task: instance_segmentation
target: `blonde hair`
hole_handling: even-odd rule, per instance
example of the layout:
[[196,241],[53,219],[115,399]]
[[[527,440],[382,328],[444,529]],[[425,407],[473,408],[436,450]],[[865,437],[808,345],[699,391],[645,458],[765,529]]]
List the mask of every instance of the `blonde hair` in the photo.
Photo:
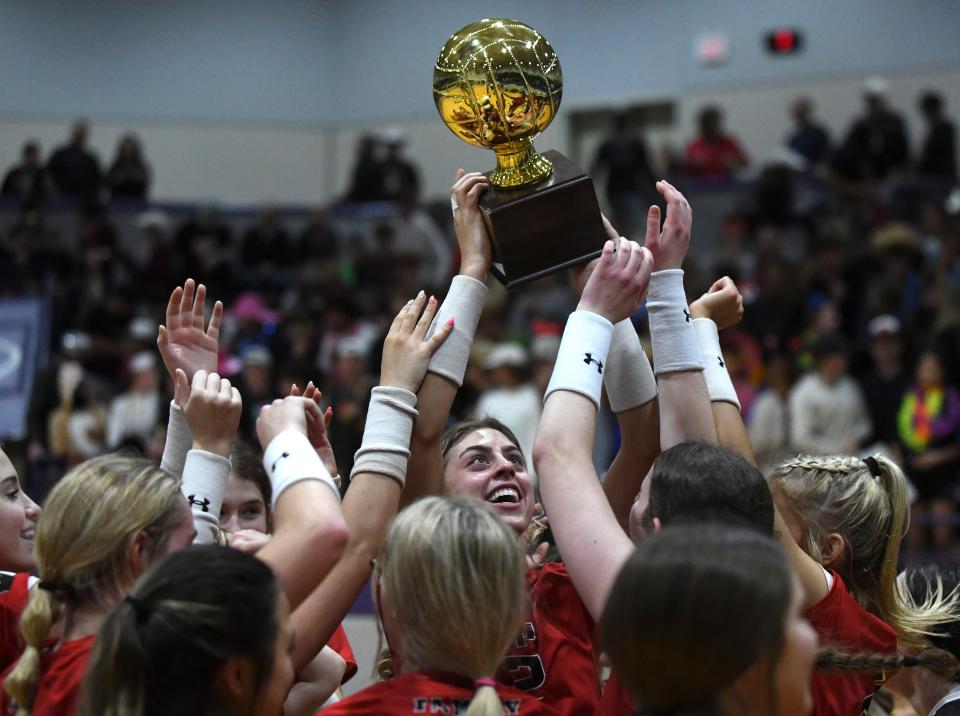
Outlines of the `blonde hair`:
[[936,626],[957,620],[958,601],[956,595],[945,596],[941,593],[922,605],[913,605],[904,600],[897,584],[897,562],[901,542],[909,526],[909,498],[906,478],[897,464],[884,456],[878,455],[867,461],[875,461],[876,476],[864,459],[850,456],[799,456],[779,464],[768,477],[772,492],[788,499],[802,526],[803,532],[800,547],[815,560],[823,563],[822,546],[827,535],[838,532],[846,544],[842,559],[834,566],[853,596],[861,606],[894,627],[899,639],[908,644],[920,645]]
[[[428,497],[409,506],[398,515],[390,529],[377,566],[380,573],[380,585],[397,620],[399,634],[390,634],[411,666],[421,670],[454,673],[474,680],[492,677],[519,628],[526,608],[525,565],[516,536],[487,504],[470,498]],[[495,688],[484,684],[476,690],[466,716],[502,716],[504,710]]]
[[64,634],[77,608],[108,608],[122,598],[136,576],[130,562],[131,538],[142,530],[148,535],[144,557],[145,562],[151,561],[164,547],[178,519],[177,508],[182,499],[177,480],[146,460],[110,454],[81,463],[67,474],[50,493],[36,531],[35,550],[42,588],[34,589],[20,622],[20,631],[27,646],[4,683],[4,690],[19,704],[18,716],[28,714],[32,708],[41,671],[41,648],[48,639],[55,624],[64,623]]

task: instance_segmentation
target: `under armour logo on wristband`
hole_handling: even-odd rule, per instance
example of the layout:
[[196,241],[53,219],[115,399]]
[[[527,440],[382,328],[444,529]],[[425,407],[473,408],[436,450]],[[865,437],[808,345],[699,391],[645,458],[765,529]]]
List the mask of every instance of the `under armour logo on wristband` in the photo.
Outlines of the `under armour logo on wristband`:
[[718,356],[718,359],[719,365],[721,368],[725,368],[725,364],[722,358],[722,356]]
[[587,352],[583,362],[588,365],[591,364],[596,364],[598,373],[602,374],[603,366],[601,361],[592,357],[592,353]]
[[686,309],[683,310],[685,316],[685,320],[688,324],[692,319],[692,314]]
[[210,500],[205,498],[201,500],[196,498],[196,495],[189,495],[187,499],[191,505],[195,505],[201,508],[201,511],[205,513],[209,512],[208,508],[210,504]]
[[289,451],[284,451],[271,466],[271,473],[275,472],[277,466],[280,460],[291,457]]

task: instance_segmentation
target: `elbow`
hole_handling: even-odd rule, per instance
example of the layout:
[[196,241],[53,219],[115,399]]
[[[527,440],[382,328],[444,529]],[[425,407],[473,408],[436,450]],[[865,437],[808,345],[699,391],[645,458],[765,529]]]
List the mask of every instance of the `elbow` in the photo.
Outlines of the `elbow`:
[[561,459],[559,447],[562,443],[548,432],[542,431],[537,434],[533,448],[532,460],[535,472],[542,477],[547,474],[552,474],[554,465]]
[[342,514],[338,509],[334,514],[316,523],[308,538],[317,551],[337,560],[341,557],[345,550],[349,541],[349,530]]

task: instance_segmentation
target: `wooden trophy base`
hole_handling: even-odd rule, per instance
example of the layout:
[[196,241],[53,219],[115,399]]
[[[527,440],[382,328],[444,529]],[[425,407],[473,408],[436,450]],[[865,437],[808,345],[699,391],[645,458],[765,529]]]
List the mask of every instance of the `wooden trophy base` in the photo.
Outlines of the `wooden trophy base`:
[[606,236],[602,223],[600,210],[592,180],[576,165],[556,150],[549,150],[542,153],[552,163],[553,172],[550,177],[534,185],[512,189],[503,189],[491,186],[479,201],[493,246],[493,275],[509,289],[580,263],[584,263],[600,255]]

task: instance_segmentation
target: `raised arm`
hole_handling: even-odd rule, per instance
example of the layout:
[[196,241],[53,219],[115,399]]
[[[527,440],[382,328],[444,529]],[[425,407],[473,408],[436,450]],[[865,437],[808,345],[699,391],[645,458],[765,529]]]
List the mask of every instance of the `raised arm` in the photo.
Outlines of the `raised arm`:
[[[743,313],[742,300],[733,282],[725,276],[716,282],[707,293],[691,305],[691,312],[694,316],[703,358],[706,368],[705,373],[720,444],[738,452],[752,464],[757,464],[746,428],[743,421],[738,401],[719,346],[718,328],[723,329],[738,323]],[[822,567],[795,542],[775,502],[775,536],[784,548],[804,588],[805,607],[811,606],[827,595],[827,584]]]
[[339,506],[339,491],[308,439],[307,414],[322,420],[322,414],[314,401],[303,397],[288,396],[263,407],[257,422],[257,435],[264,452],[263,456],[264,468],[271,481],[274,524],[271,540],[257,553],[257,557],[269,565],[277,575],[291,605],[294,609],[311,593],[339,559],[347,540],[347,527]]
[[667,202],[667,214],[661,232],[659,209],[651,206],[648,217],[646,246],[654,256],[654,272],[651,277],[647,302],[655,371],[658,381],[661,449],[666,449],[689,439],[716,443],[716,431],[703,376],[703,365],[684,291],[682,264],[689,246],[692,217],[690,205],[679,191],[666,181],[659,181],[656,186]]
[[378,554],[390,522],[398,508],[408,466],[410,438],[417,415],[415,392],[423,381],[429,359],[449,335],[455,322],[449,319],[440,324],[430,338],[425,338],[437,308],[435,300],[428,302],[422,294],[407,304],[395,318],[384,344],[380,383],[373,391],[361,448],[358,453],[342,508],[349,530],[349,540],[340,560],[326,579],[292,615],[296,636],[293,657],[296,668],[301,669],[314,658],[346,615],[370,577],[373,561]]
[[534,449],[534,463],[541,482],[541,492],[560,551],[580,596],[593,618],[599,620],[608,593],[620,569],[631,553],[633,545],[618,522],[601,487],[592,460],[596,415],[599,405],[603,370],[607,362],[614,325],[636,311],[646,292],[653,263],[649,250],[623,239],[616,245],[611,241],[606,242],[599,262],[588,280],[576,312],[568,319],[553,375],[551,379]]
[[466,173],[461,169],[451,190],[451,203],[456,234],[461,256],[459,270],[438,313],[436,324],[441,325],[451,318],[457,319],[453,333],[433,357],[418,394],[419,415],[414,428],[408,472],[409,478],[402,498],[404,505],[426,494],[439,494],[442,488],[442,470],[441,441],[457,391],[461,385],[486,294],[486,283],[491,263],[491,247],[478,203],[481,196],[489,185],[487,178],[479,172]]
[[[206,288],[202,283],[197,287],[193,279],[188,278],[182,287],[178,286],[172,292],[166,308],[165,323],[160,325],[157,342],[158,348],[169,376],[175,387],[175,396],[171,406],[165,445],[160,467],[178,478],[182,473],[187,453],[191,449],[192,437],[182,412],[189,396],[190,386],[197,371],[204,370],[208,375],[216,372],[220,324],[223,312],[223,304],[218,300],[214,304],[209,324],[205,327],[205,308]],[[187,381],[185,387],[177,382],[176,373],[178,369],[184,372]]]
[[[657,385],[649,360],[641,344],[632,320],[628,317],[615,324],[607,362],[603,376],[604,389],[611,409],[617,417],[621,437],[619,449],[603,481],[603,489],[621,527],[627,532],[630,511],[644,478],[660,451],[658,406],[656,401]],[[603,224],[609,239],[619,244],[619,235],[604,215]],[[582,293],[590,269],[575,274],[578,292]]]

